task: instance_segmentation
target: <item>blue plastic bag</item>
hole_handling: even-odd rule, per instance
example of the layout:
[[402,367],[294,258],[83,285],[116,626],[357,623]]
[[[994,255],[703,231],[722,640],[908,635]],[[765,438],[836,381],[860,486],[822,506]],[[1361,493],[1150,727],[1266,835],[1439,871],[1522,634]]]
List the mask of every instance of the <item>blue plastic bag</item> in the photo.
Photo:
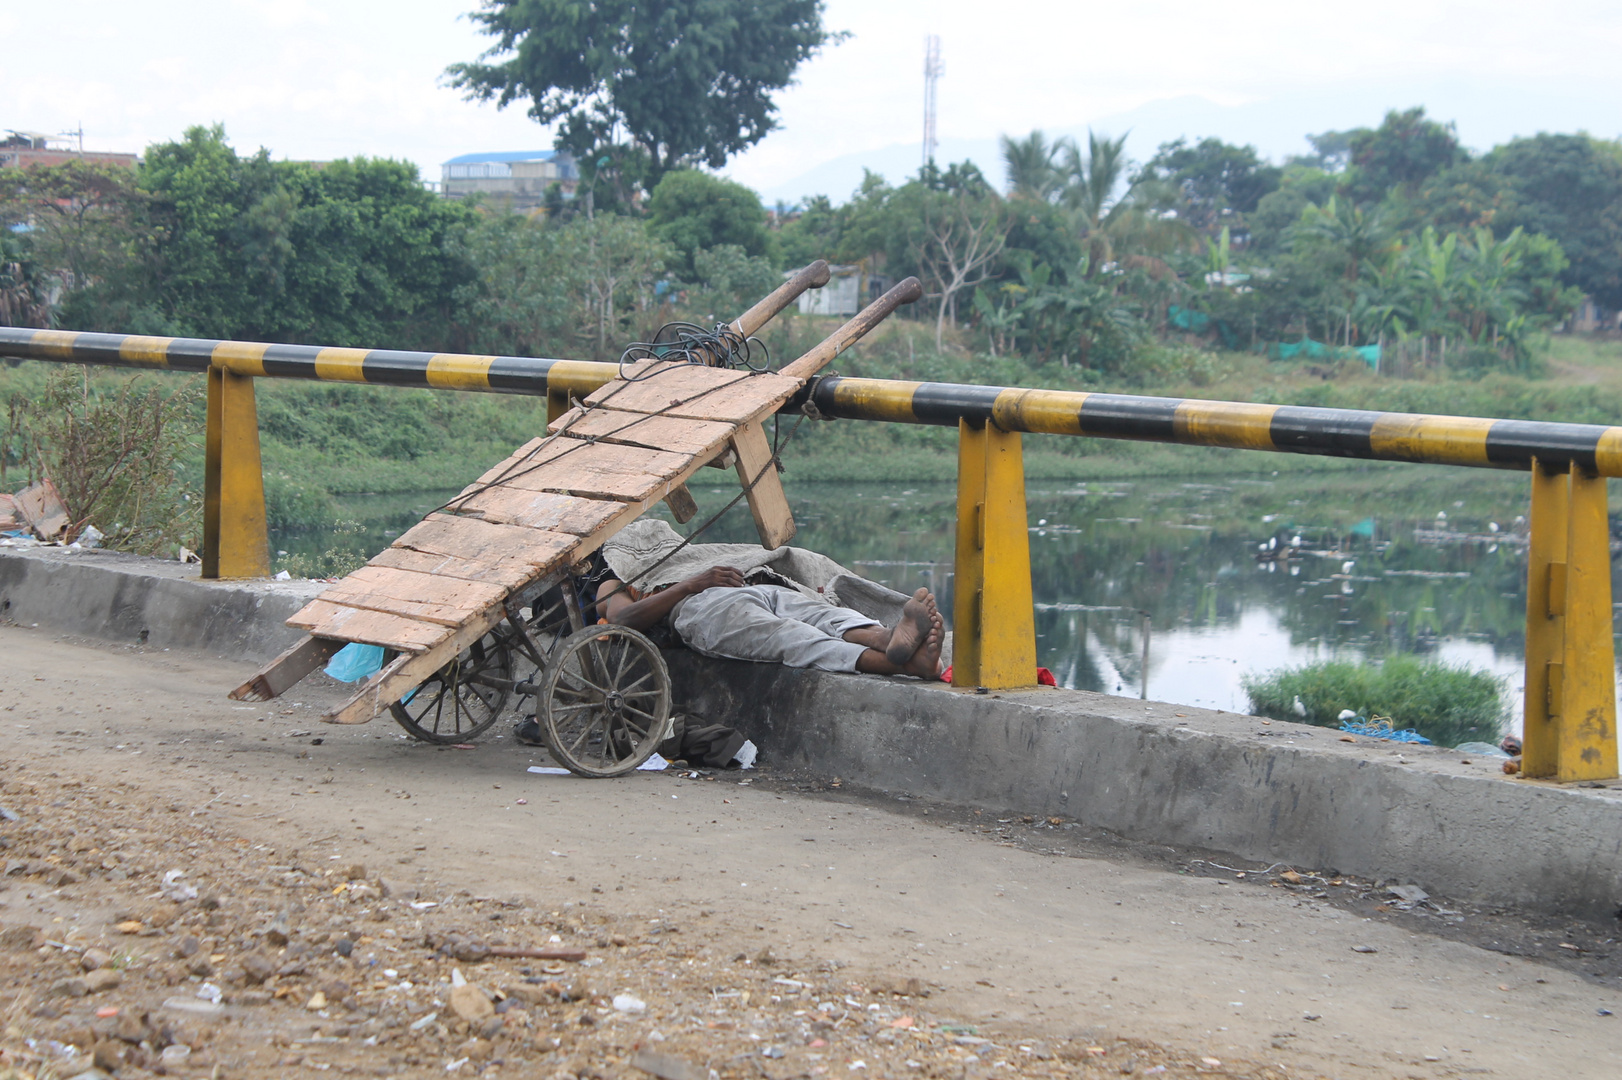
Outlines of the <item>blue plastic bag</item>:
[[363,680],[378,672],[383,667],[384,651],[380,646],[352,643],[345,646],[334,655],[324,670],[328,676],[343,682],[355,682]]

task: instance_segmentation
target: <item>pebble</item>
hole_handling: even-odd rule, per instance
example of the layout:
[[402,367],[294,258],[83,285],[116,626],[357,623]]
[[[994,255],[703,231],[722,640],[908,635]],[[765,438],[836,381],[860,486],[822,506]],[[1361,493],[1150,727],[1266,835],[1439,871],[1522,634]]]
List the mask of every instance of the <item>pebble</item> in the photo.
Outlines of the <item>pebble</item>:
[[50,987],[50,993],[55,996],[76,997],[83,997],[90,993],[90,987],[86,978],[74,977],[58,981]]
[[89,973],[84,979],[89,991],[93,993],[99,993],[114,989],[120,986],[122,982],[122,974],[114,968],[100,968]]
[[111,963],[111,955],[105,951],[98,948],[89,948],[81,955],[80,966],[84,971],[89,972],[105,967]]
[[472,983],[464,983],[460,985],[453,985],[449,1000],[451,1010],[459,1017],[471,1025],[479,1025],[495,1015],[495,1008],[489,996],[480,988]]
[[328,1004],[328,1000],[324,992],[318,990],[307,1002],[305,1008],[310,1011],[318,1011],[326,1008]]

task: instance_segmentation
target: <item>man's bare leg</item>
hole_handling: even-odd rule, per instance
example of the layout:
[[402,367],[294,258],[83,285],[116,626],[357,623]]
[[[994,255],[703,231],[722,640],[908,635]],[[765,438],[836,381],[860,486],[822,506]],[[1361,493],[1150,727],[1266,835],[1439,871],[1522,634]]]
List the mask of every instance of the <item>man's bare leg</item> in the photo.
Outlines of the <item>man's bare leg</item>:
[[888,675],[910,675],[927,680],[938,679],[940,672],[940,659],[944,634],[944,621],[936,611],[931,618],[930,628],[911,657],[903,664],[893,663],[882,649],[862,640],[857,635],[871,636],[875,630],[881,638],[888,634],[881,628],[864,628],[847,632],[844,636],[846,640],[868,645],[857,661],[856,668],[858,672]]
[[935,600],[926,588],[919,588],[904,605],[901,618],[890,634],[889,640],[884,647],[887,659],[893,664],[905,665],[917,652],[930,631],[936,614]]

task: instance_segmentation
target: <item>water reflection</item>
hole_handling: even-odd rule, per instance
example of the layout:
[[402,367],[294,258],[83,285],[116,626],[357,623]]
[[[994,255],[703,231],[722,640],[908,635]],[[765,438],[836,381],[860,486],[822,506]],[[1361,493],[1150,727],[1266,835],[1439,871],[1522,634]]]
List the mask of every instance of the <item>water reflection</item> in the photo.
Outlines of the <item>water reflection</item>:
[[[1143,613],[1151,628],[1147,690],[1157,700],[1239,711],[1248,707],[1240,676],[1320,659],[1377,657],[1400,651],[1483,668],[1505,677],[1518,724],[1524,630],[1526,477],[1518,473],[1372,464],[1364,470],[1237,478],[1225,483],[1186,483],[1169,480],[1031,483],[1027,492],[1039,657],[1064,686],[1137,697],[1143,687]],[[928,585],[950,612],[955,499],[951,484],[907,486],[796,484],[787,478],[800,530],[796,540],[902,592]],[[346,501],[343,513],[364,523],[363,543],[379,549],[448,492]],[[707,531],[706,540],[752,542],[755,528],[741,503]],[[737,493],[734,487],[695,488],[702,521]],[[306,534],[276,538],[286,550],[320,550],[329,538]]]

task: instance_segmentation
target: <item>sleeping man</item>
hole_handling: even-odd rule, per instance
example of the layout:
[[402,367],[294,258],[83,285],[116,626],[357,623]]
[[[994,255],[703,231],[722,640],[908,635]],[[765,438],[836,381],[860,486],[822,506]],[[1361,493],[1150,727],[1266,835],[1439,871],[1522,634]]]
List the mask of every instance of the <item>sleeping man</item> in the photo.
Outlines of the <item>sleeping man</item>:
[[[682,537],[661,520],[644,518],[627,527],[605,544],[601,552],[608,571],[596,591],[600,620],[645,632],[668,626],[680,643],[703,655],[819,669],[936,679],[940,675],[944,624],[933,596],[924,588],[907,598],[849,574],[831,560],[802,549],[785,548],[769,551],[750,545],[696,544],[681,549]],[[877,617],[834,603],[845,592],[876,600],[879,607],[899,605],[898,617],[888,629]]]

